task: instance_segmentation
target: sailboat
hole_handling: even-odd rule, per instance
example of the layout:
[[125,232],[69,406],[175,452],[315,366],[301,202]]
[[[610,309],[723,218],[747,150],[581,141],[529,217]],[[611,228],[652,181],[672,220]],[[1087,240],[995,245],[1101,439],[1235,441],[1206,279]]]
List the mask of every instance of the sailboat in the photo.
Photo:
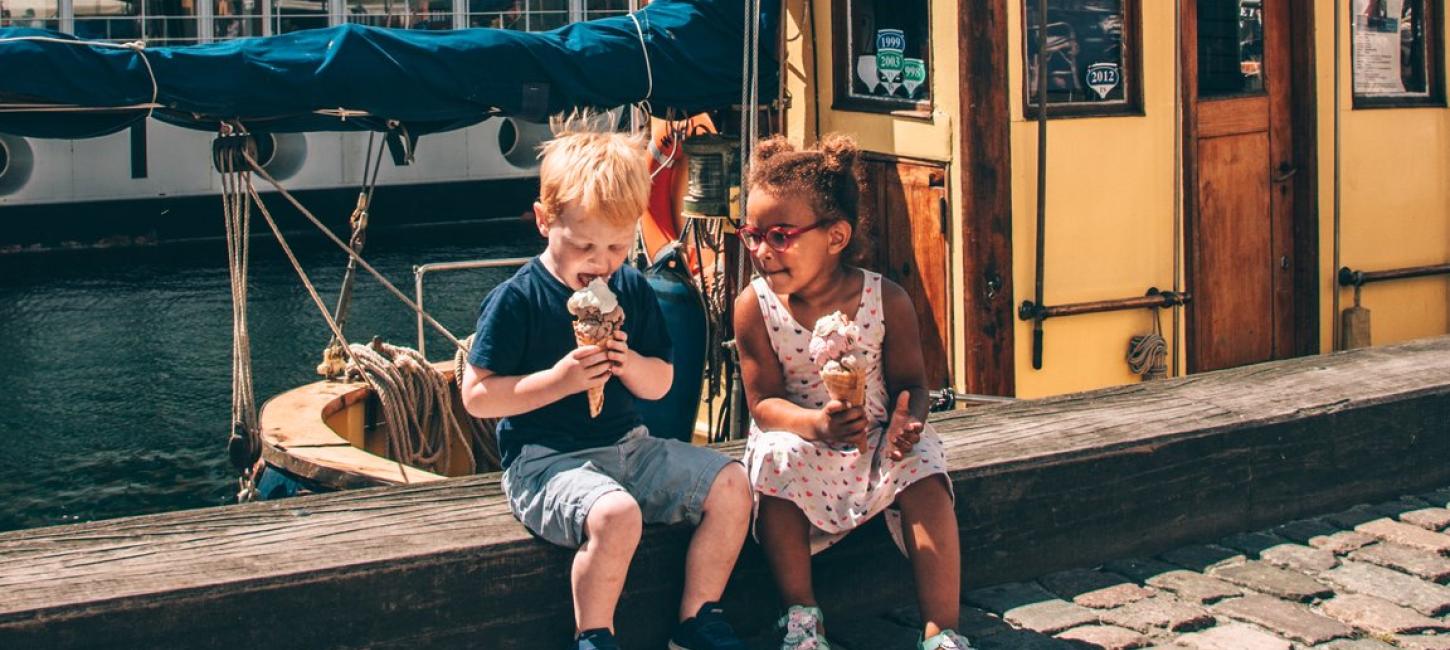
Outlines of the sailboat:
[[[261,161],[263,142],[286,134],[359,131],[374,132],[396,163],[405,162],[430,143],[422,137],[450,133],[492,120],[534,125],[568,111],[630,107],[661,117],[688,115],[741,102],[747,38],[773,28],[776,12],[742,0],[659,0],[633,13],[570,24],[545,33],[483,28],[434,32],[390,29],[351,24],[271,36],[174,47],[84,41],[65,34],[32,28],[0,29],[0,55],[17,74],[0,77],[0,133],[14,137],[75,139],[116,133],[151,119],[176,127],[216,134],[208,153],[221,178],[235,314],[233,413],[229,455],[243,474],[241,497],[258,497],[260,478],[282,479],[263,496],[426,481],[492,469],[488,427],[463,414],[452,385],[452,354],[431,365],[419,353],[382,346],[346,345],[344,307],[326,308],[300,265],[296,269],[334,335],[333,359],[348,362],[326,373],[331,379],[283,393],[258,410],[250,387],[250,340],[246,327],[246,271],[254,208],[292,258],[272,212],[289,202],[351,258],[342,294],[348,295],[355,267],[372,272],[360,252],[370,190],[360,194],[350,242],[327,229]],[[447,425],[428,440],[409,441],[378,415],[395,406],[358,359],[368,351],[408,357],[435,370],[424,381],[441,395],[427,421]],[[692,258],[675,246],[657,260],[655,274],[667,317],[694,329],[675,339],[694,358],[705,354],[700,288],[681,274]],[[697,404],[702,381],[681,381],[673,403]],[[676,407],[670,413],[665,429],[693,428],[694,418]],[[775,88],[775,66],[763,65],[756,80],[761,88]],[[393,289],[403,302],[439,329],[416,302]],[[276,191],[283,200],[262,200],[258,186]]]

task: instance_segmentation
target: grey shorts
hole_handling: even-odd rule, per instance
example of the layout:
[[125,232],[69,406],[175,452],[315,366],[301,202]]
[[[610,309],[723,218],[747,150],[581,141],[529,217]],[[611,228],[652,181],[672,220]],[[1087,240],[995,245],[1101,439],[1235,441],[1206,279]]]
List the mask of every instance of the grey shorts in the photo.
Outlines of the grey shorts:
[[717,474],[733,459],[717,451],[675,440],[652,437],[643,425],[632,430],[614,445],[562,453],[539,445],[525,445],[501,478],[513,514],[534,534],[561,547],[578,548],[585,539],[585,521],[596,499],[612,491],[626,491],[639,503],[645,524],[700,523],[705,500]]

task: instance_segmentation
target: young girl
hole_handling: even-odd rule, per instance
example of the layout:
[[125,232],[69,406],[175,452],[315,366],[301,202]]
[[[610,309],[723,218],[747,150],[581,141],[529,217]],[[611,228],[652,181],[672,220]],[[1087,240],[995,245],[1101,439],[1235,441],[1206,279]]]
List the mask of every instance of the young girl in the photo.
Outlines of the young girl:
[[[928,399],[915,309],[902,288],[874,273],[851,266],[860,187],[857,145],[846,136],[827,136],[816,150],[797,150],[781,137],[761,143],[753,156],[746,224],[739,232],[759,275],[735,302],[734,323],[746,393],[753,421],[745,459],[757,497],[756,531],[788,609],[780,625],[786,630],[782,650],[827,648],[821,614],[812,591],[810,556],[834,544],[856,527],[884,511],[894,538],[912,561],[923,624],[923,650],[960,650],[971,646],[954,631],[959,611],[960,567],[958,532],[941,441],[925,421]],[[865,405],[831,400],[809,353],[813,326],[821,317],[840,311],[860,329],[856,357],[864,362],[867,376]]]

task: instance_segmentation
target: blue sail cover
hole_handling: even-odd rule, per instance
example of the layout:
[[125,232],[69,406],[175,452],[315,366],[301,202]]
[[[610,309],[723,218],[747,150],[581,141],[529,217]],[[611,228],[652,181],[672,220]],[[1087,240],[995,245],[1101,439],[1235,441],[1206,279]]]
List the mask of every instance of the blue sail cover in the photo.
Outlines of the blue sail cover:
[[[0,132],[36,137],[86,138],[118,131],[146,117],[146,109],[48,112],[15,109],[38,104],[103,109],[152,103],[153,88],[147,62],[155,74],[156,119],[186,127],[215,132],[223,121],[238,121],[251,131],[285,132],[384,129],[395,120],[412,136],[461,128],[500,114],[536,119],[574,108],[607,108],[647,99],[657,116],[670,109],[691,113],[740,102],[744,0],[656,0],[635,14],[639,26],[627,15],[576,23],[548,32],[478,29],[433,32],[350,25],[199,45],[131,49],[75,43],[74,37],[36,29],[0,29]],[[760,95],[763,102],[774,98],[777,82],[773,50],[779,3],[767,1],[761,17]],[[365,111],[366,115],[343,118],[317,111]],[[24,38],[36,36],[73,41],[62,43]],[[641,31],[649,61],[641,51]]]

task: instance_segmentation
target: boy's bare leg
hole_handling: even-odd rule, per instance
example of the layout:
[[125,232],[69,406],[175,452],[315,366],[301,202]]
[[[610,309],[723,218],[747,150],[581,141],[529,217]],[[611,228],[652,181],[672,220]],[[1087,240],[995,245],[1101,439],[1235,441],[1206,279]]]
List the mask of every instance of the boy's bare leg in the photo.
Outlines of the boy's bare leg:
[[702,519],[693,536],[687,553],[685,585],[679,617],[682,621],[695,615],[705,602],[719,600],[741,550],[749,525],[752,507],[752,497],[748,477],[742,464],[732,462],[726,465],[716,476],[704,503]]
[[760,500],[759,520],[757,526],[757,532],[766,555],[782,599],[787,606],[794,605],[816,606],[812,585],[810,544],[809,540],[810,524],[804,513],[791,501],[779,498],[762,496]]
[[577,632],[599,628],[614,629],[614,614],[625,580],[630,563],[640,540],[642,529],[642,515],[638,504],[626,491],[614,491],[599,497],[592,506],[585,523],[586,541],[579,548],[572,565],[571,579]]
[[913,568],[925,636],[929,638],[945,629],[955,629],[958,625],[961,584],[959,533],[952,500],[943,476],[934,476],[913,484],[901,492],[895,500],[902,513],[903,533]]

